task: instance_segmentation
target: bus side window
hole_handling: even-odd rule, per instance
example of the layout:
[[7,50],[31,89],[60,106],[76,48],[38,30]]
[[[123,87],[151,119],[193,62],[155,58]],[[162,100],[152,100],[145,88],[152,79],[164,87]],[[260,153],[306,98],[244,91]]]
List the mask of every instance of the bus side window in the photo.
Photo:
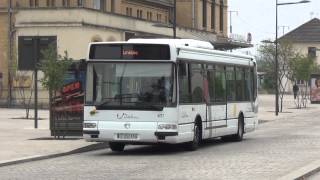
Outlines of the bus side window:
[[234,66],[227,66],[226,69],[226,74],[227,90],[227,101],[236,101],[236,93],[235,74],[235,70]]
[[203,79],[204,81],[203,74],[203,68],[202,64],[191,64],[191,85],[192,99],[192,103],[199,103],[204,102],[204,96]]
[[239,67],[236,67],[236,82],[235,80],[236,86],[236,100],[239,101],[245,101],[245,85],[244,81],[245,77],[244,76],[244,72],[243,68]]
[[209,101],[210,103],[214,103],[215,99],[215,66],[213,65],[207,65],[207,75],[208,87]]
[[183,62],[178,64],[179,72],[178,71],[179,75],[179,102],[182,103],[191,103],[190,85],[189,72],[189,65],[186,63]]
[[253,99],[254,100],[255,100],[257,96],[257,84],[256,71],[255,67],[251,67],[253,68],[250,68],[251,77],[252,83],[251,81],[252,86],[251,89],[252,87]]
[[224,66],[216,66],[215,71],[214,83],[215,93],[215,103],[226,103],[226,79]]
[[250,73],[251,73],[249,68],[247,67],[245,68],[244,68],[245,84],[245,101],[250,101],[250,93],[251,95],[250,90],[252,93],[251,87],[252,89],[250,77],[251,76]]

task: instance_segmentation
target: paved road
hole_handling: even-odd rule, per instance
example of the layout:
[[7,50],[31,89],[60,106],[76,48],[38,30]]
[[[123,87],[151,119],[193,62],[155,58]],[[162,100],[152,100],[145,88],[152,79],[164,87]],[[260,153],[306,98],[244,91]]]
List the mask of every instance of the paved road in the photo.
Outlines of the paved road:
[[316,109],[306,114],[302,114],[289,118],[262,124],[257,131],[246,135],[244,141],[239,143],[225,143],[218,140],[213,140],[204,144],[198,151],[192,152],[187,152],[177,146],[131,146],[127,147],[125,152],[121,153],[113,153],[109,149],[33,162],[10,166],[0,168],[0,179],[116,179],[207,179],[275,179],[281,177],[306,165],[316,160],[320,157],[320,121]]

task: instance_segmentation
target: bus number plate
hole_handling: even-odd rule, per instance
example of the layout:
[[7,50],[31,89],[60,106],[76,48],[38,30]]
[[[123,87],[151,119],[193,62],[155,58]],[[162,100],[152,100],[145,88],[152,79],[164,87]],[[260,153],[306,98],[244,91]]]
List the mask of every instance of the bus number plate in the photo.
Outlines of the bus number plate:
[[138,139],[138,134],[124,133],[118,133],[117,135],[117,139],[126,140],[134,140]]

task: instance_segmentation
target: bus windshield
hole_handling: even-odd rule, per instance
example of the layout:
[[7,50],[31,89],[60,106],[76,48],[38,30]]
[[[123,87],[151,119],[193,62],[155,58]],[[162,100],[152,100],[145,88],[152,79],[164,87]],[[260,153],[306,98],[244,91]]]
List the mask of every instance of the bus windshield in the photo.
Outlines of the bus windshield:
[[98,109],[157,109],[159,110],[166,106],[172,106],[176,101],[174,77],[174,67],[173,63],[138,63],[89,63],[87,71],[86,100],[86,105],[94,105]]

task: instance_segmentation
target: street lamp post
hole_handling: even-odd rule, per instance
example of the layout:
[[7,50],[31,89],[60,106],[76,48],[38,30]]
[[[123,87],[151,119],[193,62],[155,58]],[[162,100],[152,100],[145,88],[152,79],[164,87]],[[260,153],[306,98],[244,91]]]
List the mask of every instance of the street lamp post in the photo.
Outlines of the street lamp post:
[[238,15],[238,11],[231,11],[230,9],[229,14],[230,21],[229,19],[230,23],[230,34],[234,33],[233,32],[232,21],[232,13],[236,13],[236,15]]
[[278,0],[276,0],[276,34],[275,43],[276,47],[275,58],[275,73],[276,87],[275,104],[275,115],[278,116],[279,110],[279,88],[278,71],[278,6],[287,5],[299,4],[304,3],[308,3],[311,1],[307,0],[302,0],[298,2],[292,2],[282,3],[278,3]]
[[176,14],[177,16],[176,9],[177,5],[176,4],[176,0],[174,0],[174,12],[172,13],[174,13],[173,17],[174,15],[173,20],[173,38],[176,39]]

